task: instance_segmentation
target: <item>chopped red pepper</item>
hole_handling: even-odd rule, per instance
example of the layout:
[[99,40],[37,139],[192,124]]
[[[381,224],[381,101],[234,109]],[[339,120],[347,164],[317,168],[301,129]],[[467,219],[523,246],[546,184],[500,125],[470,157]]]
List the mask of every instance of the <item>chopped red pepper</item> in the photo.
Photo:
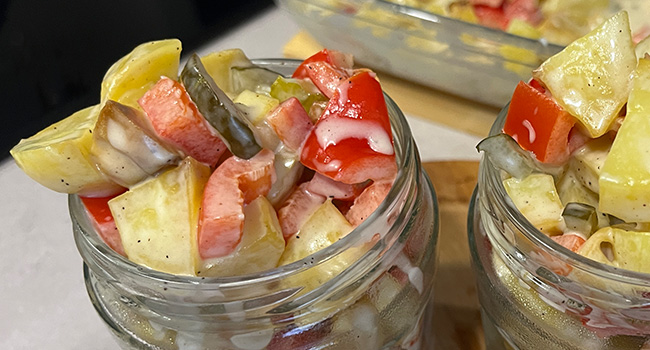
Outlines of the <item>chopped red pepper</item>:
[[577,120],[555,102],[552,98],[542,93],[534,87],[524,82],[520,82],[513,93],[503,131],[514,138],[523,149],[530,151],[536,156],[538,160],[545,163],[558,164],[567,161],[570,155],[568,144],[570,132]]
[[298,68],[294,72],[291,77],[299,79],[309,78],[309,70],[308,65],[317,62],[323,62],[327,63],[335,68],[342,69],[350,69],[353,65],[353,61],[350,55],[334,50],[323,49],[304,60]]
[[379,83],[371,72],[363,71],[346,80],[337,87],[325,110],[303,144],[300,160],[303,165],[335,180],[349,184],[359,183],[371,179],[376,181],[383,180],[392,180],[397,172],[389,118],[385,100]]
[[508,18],[506,17],[502,6],[498,7],[492,7],[484,5],[474,5],[473,9],[479,23],[484,26],[501,30],[506,30],[509,22]]
[[80,197],[83,204],[89,214],[92,223],[100,236],[109,247],[119,254],[126,256],[123,247],[120,235],[115,223],[113,216],[108,205],[109,200],[115,197],[115,195],[108,197]]
[[177,149],[199,161],[211,166],[215,165],[227,148],[216,131],[212,129],[201,114],[181,83],[163,76],[138,102],[147,115],[154,129],[160,138]]

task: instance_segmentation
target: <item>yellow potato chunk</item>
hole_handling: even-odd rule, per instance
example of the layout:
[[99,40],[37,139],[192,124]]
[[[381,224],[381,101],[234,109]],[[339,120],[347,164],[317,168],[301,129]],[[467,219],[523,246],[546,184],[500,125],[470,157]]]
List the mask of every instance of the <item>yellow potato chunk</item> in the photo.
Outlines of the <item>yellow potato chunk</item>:
[[647,253],[650,249],[650,232],[642,232],[628,231],[616,228],[606,227],[594,233],[581,247],[578,251],[579,254],[601,263],[624,269],[646,273],[650,273],[650,257]]
[[601,211],[614,215],[628,222],[650,222],[650,216],[650,154],[650,60],[643,59],[639,61],[639,65],[627,106],[627,114],[619,130],[600,172],[599,183],[600,192],[599,207]]
[[180,55],[182,47],[181,42],[177,39],[170,39],[166,40],[154,41],[141,44],[112,65],[104,76],[101,86],[101,103],[103,104],[109,99],[131,107],[140,108],[137,101],[147,91],[163,76],[177,80],[179,67]]
[[620,12],[588,34],[572,43],[559,53],[546,60],[539,68],[534,71],[533,76],[547,87],[560,105],[579,120],[593,138],[601,136],[605,133],[625,103],[631,87],[631,74],[636,66],[636,56],[631,35],[627,12]]
[[[298,233],[290,238],[278,265],[283,265],[300,260],[331,245],[352,231],[352,226],[332,203],[331,200],[326,200],[310,217],[301,227]],[[311,266],[312,262],[308,261],[304,263],[311,265],[309,269],[295,276],[289,283],[304,287],[305,291],[311,290],[336,276],[358,258],[360,250],[353,248],[317,266]]]
[[260,196],[244,207],[244,224],[242,240],[232,253],[222,257],[206,260],[203,264],[200,276],[233,276],[259,272],[276,267],[285,247],[285,243],[276,213],[270,202],[264,196]]
[[109,201],[109,205],[119,231],[126,255],[132,262],[160,271],[172,274],[195,275],[200,265],[197,236],[198,217],[204,188],[210,173],[210,168],[188,156],[178,167],[167,171],[156,177],[143,182]]
[[561,227],[563,206],[556,189],[552,175],[538,173],[530,175],[523,179],[511,178],[505,180],[504,185],[505,189],[517,208],[531,224],[547,235],[551,235],[561,233]]
[[65,193],[76,193],[83,195],[103,196],[115,193],[120,187],[110,180],[99,171],[90,157],[90,151],[93,141],[92,132],[98,117],[99,111],[98,105],[81,110],[26,139],[21,140],[10,152],[19,167],[29,176],[42,185],[54,191]]

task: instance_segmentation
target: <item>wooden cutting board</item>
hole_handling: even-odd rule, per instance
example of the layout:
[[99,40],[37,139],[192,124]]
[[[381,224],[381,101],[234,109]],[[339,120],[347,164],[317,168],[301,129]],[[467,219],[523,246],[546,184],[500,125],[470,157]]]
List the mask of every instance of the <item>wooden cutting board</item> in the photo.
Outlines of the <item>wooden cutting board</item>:
[[467,216],[470,199],[477,180],[478,162],[472,161],[445,161],[424,163],[423,167],[431,179],[437,194],[439,204],[440,226],[438,245],[439,258],[434,295],[432,330],[436,350],[485,350],[476,288],[470,262],[470,256],[467,237]]

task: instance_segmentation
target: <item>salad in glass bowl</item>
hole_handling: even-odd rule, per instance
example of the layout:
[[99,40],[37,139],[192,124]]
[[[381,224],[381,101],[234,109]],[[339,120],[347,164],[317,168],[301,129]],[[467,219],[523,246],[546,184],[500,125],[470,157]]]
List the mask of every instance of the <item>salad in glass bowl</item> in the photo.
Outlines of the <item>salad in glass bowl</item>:
[[75,240],[84,262],[85,283],[93,305],[123,348],[166,349],[216,348],[220,349],[355,348],[384,348],[396,345],[416,350],[428,342],[424,333],[434,273],[437,232],[437,210],[434,191],[421,167],[416,147],[403,114],[383,90],[373,70],[354,67],[351,55],[324,49],[304,61],[251,60],[239,49],[230,49],[202,56],[190,55],[181,68],[181,41],[171,39],[144,43],[115,63],[105,74],[98,104],[81,110],[17,144],[10,153],[24,172],[51,190],[67,193]]
[[650,126],[648,122],[650,69],[646,39],[637,44],[633,41],[627,12],[620,12],[546,61],[533,71],[532,80],[518,83],[509,103],[499,116],[489,136],[476,146],[484,153],[476,197],[470,210],[469,232],[475,270],[481,272],[477,278],[488,347],[492,349],[512,348],[519,349],[643,349],[650,344],[650,325],[647,311],[650,304],[650,261],[647,257],[650,246],[650,191],[649,152]]
[[372,68],[418,84],[489,106],[500,108],[508,101],[517,82],[528,78],[531,71],[570,42],[585,34],[613,14],[621,10],[628,10],[636,38],[640,39],[647,34],[647,15],[650,5],[646,1],[625,0],[599,1],[583,0],[558,1],[506,0],[474,0],[470,1],[436,0],[277,0],[278,4],[292,16],[299,25],[325,47],[352,53],[357,61]]

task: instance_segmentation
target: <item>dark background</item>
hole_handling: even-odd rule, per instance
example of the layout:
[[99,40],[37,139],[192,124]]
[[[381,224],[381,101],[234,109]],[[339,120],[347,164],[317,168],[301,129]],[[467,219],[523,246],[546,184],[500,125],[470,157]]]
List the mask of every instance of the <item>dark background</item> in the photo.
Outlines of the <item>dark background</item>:
[[114,0],[108,1],[78,0],[0,0],[0,122],[0,160],[9,156],[8,150],[21,139],[28,137],[50,124],[67,116],[77,110],[99,102],[100,82],[109,66],[142,42],[170,38],[178,38],[183,42],[183,52],[189,52],[211,39],[217,37],[243,21],[272,6],[272,0],[209,1],[191,0]]

